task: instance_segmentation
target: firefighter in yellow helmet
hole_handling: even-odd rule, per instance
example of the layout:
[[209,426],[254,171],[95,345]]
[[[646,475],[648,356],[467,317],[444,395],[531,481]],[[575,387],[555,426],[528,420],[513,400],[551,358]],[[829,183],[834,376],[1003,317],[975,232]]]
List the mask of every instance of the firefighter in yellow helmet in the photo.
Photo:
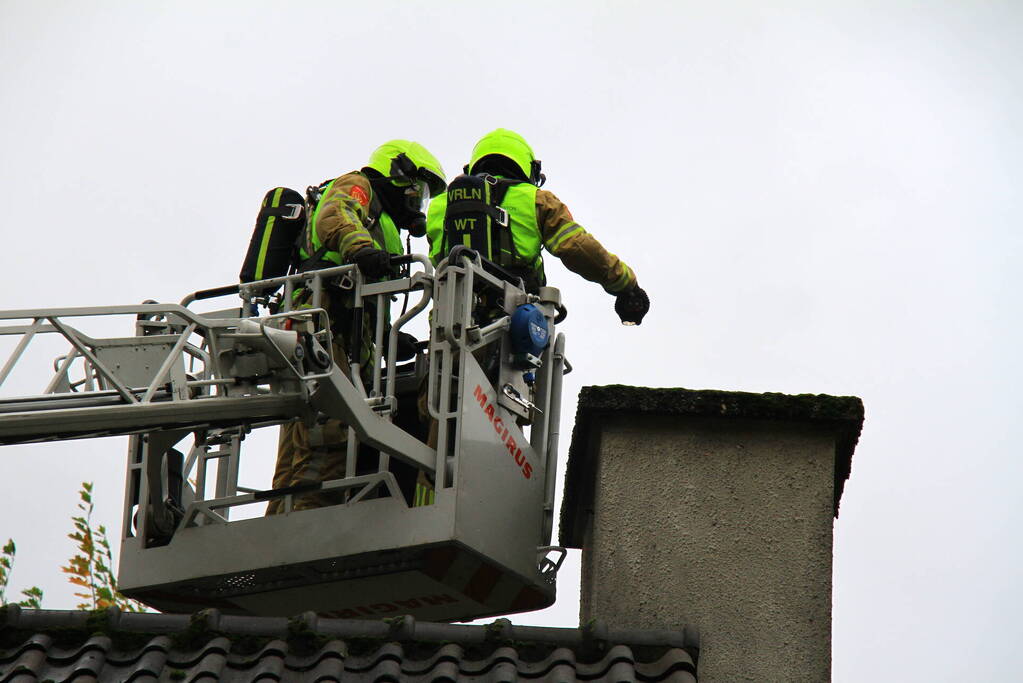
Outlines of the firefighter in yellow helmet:
[[[309,206],[310,216],[300,251],[300,270],[305,271],[351,263],[356,263],[364,276],[371,279],[384,279],[393,276],[390,257],[404,253],[399,230],[405,229],[415,236],[424,235],[426,218],[423,212],[431,196],[442,194],[446,185],[444,171],[435,157],[420,143],[399,139],[386,142],[375,150],[364,168],[343,175],[320,186],[319,199]],[[299,421],[282,425],[273,484],[274,489],[312,484],[344,476],[347,441],[347,426],[336,419],[310,427]],[[350,298],[341,292],[328,290],[326,306],[331,319],[335,358],[347,375],[345,343],[352,338],[353,319]],[[295,496],[295,510],[340,502],[340,498],[318,491]],[[352,360],[363,362],[369,358],[375,322],[371,311],[364,321],[360,336],[363,340],[361,358]],[[276,514],[282,511],[281,498],[268,504],[267,514]],[[303,292],[296,292],[300,300],[308,295]]]
[[[499,128],[482,137],[475,146],[465,172],[470,175],[485,175],[487,200],[462,202],[464,195],[453,195],[452,189],[436,198],[429,207],[427,230],[431,258],[435,264],[444,258],[453,246],[461,243],[476,249],[485,257],[524,279],[527,289],[534,290],[546,283],[541,248],[545,248],[560,259],[568,269],[597,284],[616,297],[615,309],[623,323],[639,325],[649,309],[649,300],[631,268],[615,255],[609,252],[575,220],[566,205],[551,192],[539,188],[545,179],[532,149],[523,137],[512,131]],[[485,221],[457,221],[458,212],[465,210],[464,215],[489,215],[490,234],[460,228],[466,225],[481,226]]]

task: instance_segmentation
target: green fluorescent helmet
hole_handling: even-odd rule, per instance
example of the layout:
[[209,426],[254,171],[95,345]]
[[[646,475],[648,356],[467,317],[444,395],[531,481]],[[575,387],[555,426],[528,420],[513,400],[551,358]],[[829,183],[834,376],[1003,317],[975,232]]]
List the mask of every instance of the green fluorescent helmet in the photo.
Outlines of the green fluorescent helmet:
[[[395,139],[384,143],[371,154],[367,166],[376,170],[386,177],[409,176],[410,180],[418,179],[426,181],[432,196],[437,196],[446,190],[446,181],[443,169],[438,160],[422,145],[413,141]],[[415,168],[406,168],[398,161],[401,154],[414,164]]]
[[482,137],[474,147],[469,165],[470,173],[478,161],[483,157],[494,154],[505,156],[513,161],[522,171],[526,178],[532,178],[534,174],[533,167],[535,156],[531,147],[522,136],[508,129],[499,128]]

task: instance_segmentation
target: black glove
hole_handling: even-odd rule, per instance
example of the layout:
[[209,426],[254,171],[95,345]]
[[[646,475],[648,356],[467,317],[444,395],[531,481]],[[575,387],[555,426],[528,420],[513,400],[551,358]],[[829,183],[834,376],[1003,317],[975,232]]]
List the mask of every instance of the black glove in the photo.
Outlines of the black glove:
[[637,286],[616,296],[615,310],[624,325],[639,325],[649,310],[649,300],[648,296],[644,290]]
[[390,264],[391,254],[383,250],[372,247],[364,247],[351,256],[351,261],[355,262],[362,273],[366,278],[377,279],[384,278],[393,275],[393,271]]
[[397,341],[397,351],[396,360],[404,362],[415,358],[418,346],[418,340],[411,334],[399,331]]
[[425,236],[427,232],[426,228],[427,222],[426,216],[422,213],[417,211],[413,217],[412,215],[405,225],[401,226],[406,229],[414,237],[421,237]]

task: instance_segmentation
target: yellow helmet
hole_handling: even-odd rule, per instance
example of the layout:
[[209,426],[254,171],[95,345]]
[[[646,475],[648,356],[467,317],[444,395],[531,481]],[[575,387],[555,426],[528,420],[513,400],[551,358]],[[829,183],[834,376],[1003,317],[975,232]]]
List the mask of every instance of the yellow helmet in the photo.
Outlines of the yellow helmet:
[[544,177],[540,171],[541,163],[536,157],[531,147],[521,135],[508,129],[498,128],[482,137],[476,144],[472,152],[471,159],[467,167],[468,172],[473,172],[477,163],[485,157],[492,155],[499,155],[510,159],[522,172],[523,176],[538,185],[542,184]]
[[444,192],[446,185],[445,174],[439,161],[422,145],[413,141],[395,139],[384,143],[371,154],[367,166],[394,180],[405,178],[410,181],[421,180],[427,183],[431,196],[436,196]]

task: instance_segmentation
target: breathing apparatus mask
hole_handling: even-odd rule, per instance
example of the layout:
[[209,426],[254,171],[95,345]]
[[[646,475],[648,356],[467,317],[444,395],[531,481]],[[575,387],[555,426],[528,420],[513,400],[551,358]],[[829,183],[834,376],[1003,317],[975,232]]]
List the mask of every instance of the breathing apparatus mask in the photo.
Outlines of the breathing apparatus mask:
[[423,171],[410,159],[403,152],[392,159],[390,175],[386,179],[395,190],[389,194],[392,201],[388,211],[398,227],[408,230],[412,236],[421,237],[426,234],[426,212],[431,197],[429,186]]
[[428,185],[426,181],[418,180],[404,188],[402,208],[398,211],[398,215],[392,215],[399,227],[407,229],[412,236],[419,237],[426,235],[426,229],[427,219],[425,214],[430,200],[430,194]]

